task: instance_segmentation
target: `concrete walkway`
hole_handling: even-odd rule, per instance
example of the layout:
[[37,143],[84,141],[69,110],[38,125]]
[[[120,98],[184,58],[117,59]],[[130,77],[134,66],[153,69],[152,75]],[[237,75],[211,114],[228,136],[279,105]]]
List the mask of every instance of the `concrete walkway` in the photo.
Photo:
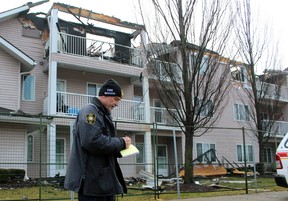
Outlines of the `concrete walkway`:
[[202,198],[196,198],[180,199],[168,200],[171,201],[242,201],[246,200],[253,201],[288,201],[288,191],[280,191],[276,192],[266,192],[254,193],[239,195],[220,196],[216,197]]

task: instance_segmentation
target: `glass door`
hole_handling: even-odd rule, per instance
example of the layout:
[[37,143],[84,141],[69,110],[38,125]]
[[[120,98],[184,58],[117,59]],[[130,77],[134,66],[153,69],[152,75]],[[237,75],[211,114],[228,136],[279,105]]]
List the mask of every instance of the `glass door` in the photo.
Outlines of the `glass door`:
[[165,145],[158,145],[157,148],[158,165],[158,175],[168,176],[168,163],[167,150],[167,146]]

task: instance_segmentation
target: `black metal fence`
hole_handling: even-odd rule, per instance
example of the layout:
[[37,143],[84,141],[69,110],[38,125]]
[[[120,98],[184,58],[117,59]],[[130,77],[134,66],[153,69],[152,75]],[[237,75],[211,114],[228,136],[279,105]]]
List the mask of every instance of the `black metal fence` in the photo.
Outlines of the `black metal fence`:
[[[0,200],[70,200],[77,199],[77,194],[64,189],[63,184],[71,146],[72,133],[72,127],[75,117],[58,117],[9,113],[0,115]],[[140,151],[140,154],[118,159],[129,190],[127,196],[152,195],[156,198],[166,193],[171,192],[178,195],[181,191],[180,185],[183,181],[181,177],[183,173],[185,148],[181,129],[167,125],[149,124],[115,121],[115,125],[119,136],[129,135]],[[195,140],[194,152],[198,154],[194,161],[194,174],[200,178],[216,178],[233,175],[233,171],[238,170],[239,179],[244,182],[242,187],[247,189],[247,179],[247,170],[254,172],[256,165],[255,161],[258,153],[255,148],[256,142],[253,133],[240,128],[212,128],[216,132],[208,133],[206,138]],[[230,159],[235,156],[229,150],[235,149],[235,145],[238,150],[237,157],[240,161],[236,162]],[[225,135],[223,143],[219,138],[219,133],[224,133],[228,130],[225,143]],[[264,168],[268,165],[273,173],[273,159],[269,164],[257,166]],[[225,149],[216,148],[215,144],[226,145]],[[162,191],[166,187],[170,189],[174,186],[174,191]],[[236,136],[227,141],[227,137],[232,134]],[[241,150],[242,145],[248,144],[247,149]],[[233,144],[232,139],[238,140],[239,144]],[[275,148],[276,144],[271,144],[271,150]],[[248,175],[256,179],[256,175]],[[205,143],[208,138],[210,143]]]

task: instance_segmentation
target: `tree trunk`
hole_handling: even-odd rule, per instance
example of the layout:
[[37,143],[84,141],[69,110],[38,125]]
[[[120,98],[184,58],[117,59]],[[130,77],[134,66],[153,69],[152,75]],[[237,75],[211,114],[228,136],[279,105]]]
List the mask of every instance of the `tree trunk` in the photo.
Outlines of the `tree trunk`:
[[193,165],[192,160],[193,162],[193,129],[188,127],[187,129],[186,127],[186,132],[185,141],[186,145],[185,146],[185,174],[184,183],[187,184],[192,184],[194,183],[193,174],[194,176],[193,169]]

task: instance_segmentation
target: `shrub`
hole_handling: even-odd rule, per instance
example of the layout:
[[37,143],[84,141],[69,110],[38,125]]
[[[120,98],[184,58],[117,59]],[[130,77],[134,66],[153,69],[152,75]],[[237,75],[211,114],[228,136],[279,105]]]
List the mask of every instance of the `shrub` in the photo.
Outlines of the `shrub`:
[[0,169],[0,183],[6,183],[10,181],[19,179],[23,179],[25,175],[25,170],[21,169]]

